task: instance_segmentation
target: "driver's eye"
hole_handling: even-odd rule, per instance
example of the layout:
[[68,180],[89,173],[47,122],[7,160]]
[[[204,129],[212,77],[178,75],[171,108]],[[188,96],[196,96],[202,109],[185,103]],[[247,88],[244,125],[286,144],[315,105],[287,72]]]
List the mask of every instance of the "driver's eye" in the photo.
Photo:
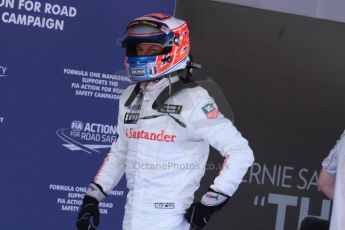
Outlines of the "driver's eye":
[[152,55],[160,53],[162,49],[160,48],[162,47],[148,46],[137,46],[136,49],[136,54],[139,56],[148,55]]
[[151,53],[158,53],[161,51],[159,49],[153,48],[148,51]]

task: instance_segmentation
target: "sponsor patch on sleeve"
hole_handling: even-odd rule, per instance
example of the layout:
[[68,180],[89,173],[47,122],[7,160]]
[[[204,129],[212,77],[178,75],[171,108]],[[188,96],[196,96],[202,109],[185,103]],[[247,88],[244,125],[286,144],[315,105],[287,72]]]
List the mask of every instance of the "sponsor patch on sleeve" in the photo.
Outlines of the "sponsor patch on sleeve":
[[208,119],[213,119],[217,118],[219,114],[219,110],[217,108],[214,103],[209,103],[202,107],[203,112],[205,113]]

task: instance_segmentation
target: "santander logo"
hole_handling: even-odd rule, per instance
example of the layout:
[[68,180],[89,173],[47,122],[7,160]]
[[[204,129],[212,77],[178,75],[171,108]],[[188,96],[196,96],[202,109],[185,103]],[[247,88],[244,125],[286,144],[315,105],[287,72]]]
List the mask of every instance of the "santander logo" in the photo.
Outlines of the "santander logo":
[[135,139],[145,139],[154,141],[167,142],[175,142],[176,135],[167,134],[166,135],[165,130],[161,130],[161,131],[157,133],[155,132],[150,132],[143,130],[136,130],[132,128],[128,129],[126,129],[126,135],[128,138]]

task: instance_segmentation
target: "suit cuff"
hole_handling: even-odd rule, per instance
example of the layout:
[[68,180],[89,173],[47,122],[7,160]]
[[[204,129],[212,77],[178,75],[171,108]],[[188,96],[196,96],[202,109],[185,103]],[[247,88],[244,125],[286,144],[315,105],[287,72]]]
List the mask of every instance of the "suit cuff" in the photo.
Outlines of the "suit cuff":
[[96,199],[100,202],[101,201],[104,199],[105,199],[106,195],[103,191],[102,187],[99,185],[95,183],[90,183],[88,188],[85,194],[86,195],[87,195]]

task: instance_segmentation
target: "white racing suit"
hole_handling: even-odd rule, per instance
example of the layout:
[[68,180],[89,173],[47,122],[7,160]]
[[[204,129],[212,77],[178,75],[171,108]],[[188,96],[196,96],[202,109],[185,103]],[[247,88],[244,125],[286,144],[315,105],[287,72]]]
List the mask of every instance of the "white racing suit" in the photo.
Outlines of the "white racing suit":
[[[219,112],[212,98],[208,95],[207,91],[199,86],[183,88],[158,104],[154,109],[154,103],[163,90],[167,91],[173,82],[171,90],[176,83],[181,83],[180,79],[176,76],[169,79],[165,78],[154,84],[144,87],[145,83],[141,83],[139,92],[135,93],[139,88],[132,85],[125,90],[120,99],[117,129],[118,138],[112,145],[110,152],[106,157],[94,181],[100,185],[106,193],[110,193],[117,184],[125,172],[129,191],[127,197],[123,226],[124,230],[146,229],[151,230],[180,230],[189,229],[189,225],[183,215],[193,202],[194,192],[198,189],[200,181],[204,174],[209,151],[209,144],[219,151],[225,158],[223,168],[211,187],[215,190],[230,196],[236,191],[243,177],[254,160],[252,151],[247,142],[228,119]],[[132,97],[132,102],[128,99]]]
[[334,193],[333,198],[333,204],[331,220],[330,225],[330,230],[345,230],[345,130],[342,135],[334,147],[329,154],[324,160],[322,164],[323,169],[327,171],[332,176],[336,177]]

